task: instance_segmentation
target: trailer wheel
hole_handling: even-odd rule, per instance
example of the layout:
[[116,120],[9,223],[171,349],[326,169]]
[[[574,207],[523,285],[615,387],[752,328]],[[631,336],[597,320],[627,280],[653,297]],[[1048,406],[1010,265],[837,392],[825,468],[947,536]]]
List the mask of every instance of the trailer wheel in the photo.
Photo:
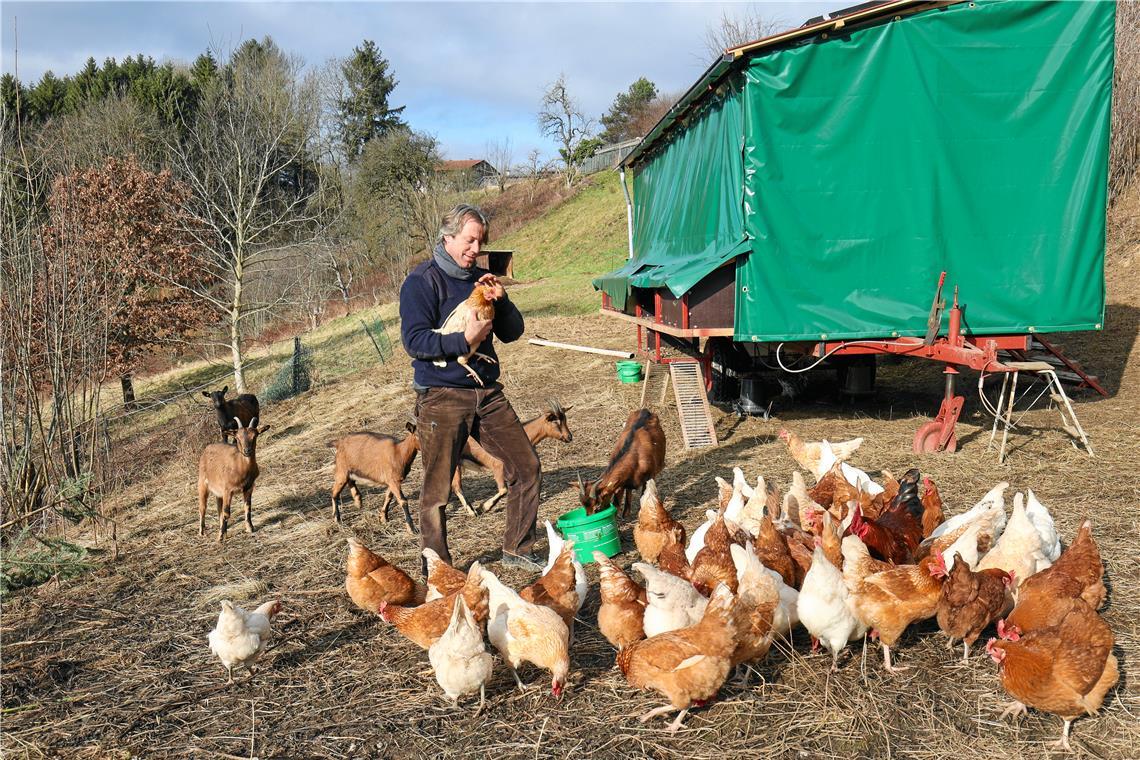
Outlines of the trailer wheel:
[[[943,423],[935,421],[923,424],[915,433],[913,444],[913,448],[916,453],[935,453],[939,451],[939,443],[943,429]],[[957,451],[956,431],[951,435],[944,451],[952,453]]]

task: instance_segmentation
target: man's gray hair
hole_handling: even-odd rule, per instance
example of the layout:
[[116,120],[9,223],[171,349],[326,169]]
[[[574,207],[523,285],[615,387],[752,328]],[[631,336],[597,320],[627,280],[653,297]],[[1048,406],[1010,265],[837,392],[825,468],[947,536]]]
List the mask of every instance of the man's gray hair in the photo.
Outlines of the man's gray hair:
[[445,236],[456,236],[468,221],[475,221],[482,225],[483,229],[482,243],[486,243],[489,230],[489,222],[485,214],[479,207],[466,204],[458,204],[443,216],[438,233],[436,243],[442,243]]

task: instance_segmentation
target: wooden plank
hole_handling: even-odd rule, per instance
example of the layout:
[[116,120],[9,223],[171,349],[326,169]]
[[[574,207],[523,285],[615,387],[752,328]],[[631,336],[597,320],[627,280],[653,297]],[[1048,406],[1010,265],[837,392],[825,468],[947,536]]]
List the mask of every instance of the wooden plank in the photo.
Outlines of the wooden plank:
[[674,362],[669,365],[671,379],[681,427],[685,449],[701,448],[719,445],[717,439],[708,402],[700,364],[696,362]]

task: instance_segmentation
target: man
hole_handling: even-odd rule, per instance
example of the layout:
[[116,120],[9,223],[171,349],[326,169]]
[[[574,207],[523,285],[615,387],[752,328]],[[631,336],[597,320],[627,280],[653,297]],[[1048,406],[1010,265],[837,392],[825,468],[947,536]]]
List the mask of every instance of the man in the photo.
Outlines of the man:
[[[498,382],[499,370],[492,337],[508,343],[520,338],[524,330],[523,316],[507,297],[497,277],[474,265],[488,234],[488,221],[479,208],[461,203],[444,216],[431,259],[415,268],[403,283],[400,294],[401,337],[406,351],[413,359],[417,427],[421,448],[424,477],[420,500],[421,547],[434,549],[447,563],[452,561],[447,545],[445,508],[449,499],[452,476],[469,435],[477,440],[490,454],[503,461],[507,487],[506,528],[503,540],[503,565],[541,567],[542,561],[533,552],[541,475],[539,458]],[[493,320],[471,319],[464,332],[443,335],[435,332],[458,305],[467,299],[477,283],[490,286],[488,296],[496,307]],[[479,375],[481,386],[456,359],[474,350],[492,362],[473,355],[467,365]]]

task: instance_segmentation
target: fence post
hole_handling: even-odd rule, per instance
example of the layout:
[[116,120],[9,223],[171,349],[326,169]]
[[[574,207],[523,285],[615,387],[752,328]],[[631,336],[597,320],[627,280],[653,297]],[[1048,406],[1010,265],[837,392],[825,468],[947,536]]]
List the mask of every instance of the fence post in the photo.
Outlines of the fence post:
[[295,336],[294,343],[292,361],[292,391],[294,396],[298,395],[301,391],[300,387],[299,366],[301,359],[301,344],[299,336]]

